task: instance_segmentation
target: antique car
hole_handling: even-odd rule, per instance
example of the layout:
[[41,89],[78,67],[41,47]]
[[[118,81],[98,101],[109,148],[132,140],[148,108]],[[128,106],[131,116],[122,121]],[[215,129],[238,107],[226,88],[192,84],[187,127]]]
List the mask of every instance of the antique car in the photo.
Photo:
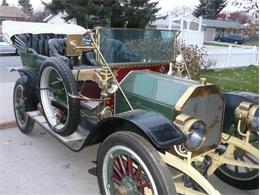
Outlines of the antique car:
[[234,92],[222,94],[214,84],[208,83],[206,78],[202,78],[198,81],[176,76],[169,73],[181,64],[186,67],[181,56],[176,57],[176,32],[164,30],[96,28],[95,31],[89,31],[80,26],[69,24],[52,24],[3,21],[3,33],[7,40],[17,48],[23,64],[23,69],[12,69],[19,72],[20,76],[15,85],[13,99],[14,111],[18,127],[23,133],[29,134],[33,129],[36,122],[59,141],[75,152],[87,146],[101,143],[97,156],[97,176],[101,194],[114,194],[123,195],[136,194],[141,195],[210,194],[215,195],[220,194],[207,179],[214,174],[227,183],[237,188],[250,190],[258,188],[258,152],[258,121],[259,115],[258,96],[250,93]]

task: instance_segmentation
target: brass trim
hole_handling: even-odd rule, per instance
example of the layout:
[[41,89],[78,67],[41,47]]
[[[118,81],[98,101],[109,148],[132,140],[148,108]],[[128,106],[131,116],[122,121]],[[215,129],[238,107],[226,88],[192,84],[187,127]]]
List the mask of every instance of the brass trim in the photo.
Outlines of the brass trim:
[[105,118],[109,117],[113,115],[113,112],[110,106],[106,106],[106,108],[105,106],[101,112],[100,110],[99,116],[100,121],[101,120]]
[[[225,109],[224,104],[224,99],[223,95],[221,95],[217,87],[214,85],[210,83],[208,83],[205,85],[197,84],[193,85],[188,88],[177,102],[174,108],[176,110],[173,110],[174,114],[173,122],[177,116],[182,113],[182,110],[190,98],[200,96],[207,96],[211,94],[217,94],[221,97],[223,104],[221,123],[221,127],[220,131],[222,132],[223,125],[224,119],[224,113]],[[218,142],[209,146],[205,147],[202,148],[192,153],[197,155],[202,153],[208,150],[211,150],[217,147],[219,142],[221,141],[221,137],[219,137],[218,140]],[[208,133],[208,128],[207,131]]]
[[72,73],[76,81],[84,81],[88,80],[96,82],[98,85],[99,81],[100,83],[101,77],[99,74],[99,72],[102,70],[99,68],[97,69],[74,69],[73,68]]
[[180,112],[186,104],[190,98],[200,96],[207,96],[211,94],[218,94],[220,95],[218,88],[215,85],[211,84],[204,85],[200,85],[196,84],[198,85],[193,85],[189,87],[177,102],[175,106],[175,110]]
[[200,83],[202,85],[207,85],[207,78],[200,78],[199,84]]
[[185,114],[179,114],[174,121],[174,125],[175,123],[183,132],[187,137],[189,133],[190,133],[192,129],[191,128],[194,123],[199,122],[203,123],[204,127],[205,127],[205,131],[203,135],[203,140],[201,144],[197,149],[193,150],[190,150],[187,146],[185,141],[184,143],[184,147],[189,151],[194,152],[200,150],[200,149],[203,145],[206,139],[206,137],[208,133],[207,125],[201,120]]
[[82,54],[82,50],[75,47],[79,46],[83,46],[83,36],[80,34],[69,34],[68,36],[67,34],[66,45],[66,55],[69,56],[80,56]]
[[98,52],[99,51],[96,51],[101,49],[100,48],[100,41],[101,43],[100,38],[100,29],[101,31],[102,27],[97,27],[96,26],[95,31],[96,29],[95,38],[97,48],[98,49],[96,50],[95,50],[94,50],[96,58],[97,64],[103,64],[101,62],[101,58]]
[[112,68],[127,68],[144,67],[151,67],[156,66],[169,65],[170,61],[156,61],[152,62],[134,62],[118,63],[109,63],[109,66]]
[[234,113],[235,115],[236,122],[239,122],[237,121],[241,120],[241,122],[246,124],[246,128],[249,130],[253,129],[252,128],[251,125],[253,120],[256,113],[259,108],[259,106],[252,103],[246,102],[241,102],[239,106],[236,108]]

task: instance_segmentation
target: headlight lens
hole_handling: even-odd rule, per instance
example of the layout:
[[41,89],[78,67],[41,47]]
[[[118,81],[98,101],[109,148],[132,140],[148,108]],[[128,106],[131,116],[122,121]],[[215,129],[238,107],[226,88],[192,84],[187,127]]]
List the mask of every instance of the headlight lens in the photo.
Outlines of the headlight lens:
[[191,116],[185,114],[181,114],[177,116],[174,122],[184,133],[185,134],[187,139],[184,145],[186,149],[192,152],[195,151],[199,150],[202,146],[205,140],[207,131],[205,123],[203,121],[196,119]]
[[189,131],[188,132],[187,136],[187,140],[185,144],[188,150],[193,151],[197,151],[195,150],[201,149],[199,148],[203,145],[205,138],[206,127],[202,121],[195,121],[191,126]]

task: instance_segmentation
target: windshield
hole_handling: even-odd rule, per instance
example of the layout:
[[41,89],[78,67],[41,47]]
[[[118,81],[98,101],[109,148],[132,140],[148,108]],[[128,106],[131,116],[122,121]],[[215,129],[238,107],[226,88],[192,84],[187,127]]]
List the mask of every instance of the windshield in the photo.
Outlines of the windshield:
[[168,61],[172,60],[173,53],[174,49],[174,31],[161,30],[141,29],[110,29],[106,28],[100,30],[100,49],[104,57],[108,63],[145,62],[153,62]]

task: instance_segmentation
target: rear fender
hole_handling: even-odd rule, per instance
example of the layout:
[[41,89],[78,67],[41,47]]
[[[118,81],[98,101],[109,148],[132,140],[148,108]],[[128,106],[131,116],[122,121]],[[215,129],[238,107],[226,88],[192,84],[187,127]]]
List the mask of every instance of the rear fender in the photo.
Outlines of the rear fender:
[[225,131],[229,130],[235,120],[234,112],[235,110],[239,105],[242,101],[253,103],[258,105],[259,103],[259,95],[257,94],[252,93],[248,92],[229,92],[224,94],[225,105],[224,124],[223,128],[224,130]]
[[28,91],[33,91],[31,92],[35,93],[35,90],[37,81],[35,73],[30,70],[26,68],[21,68],[23,69],[11,69],[10,72],[18,71],[17,72],[19,73],[20,77],[22,80],[24,84],[24,85]]
[[124,112],[108,118],[101,120],[98,124],[96,128],[92,131],[92,135],[88,136],[90,140],[87,140],[87,144],[93,144],[101,142],[107,137],[111,134],[118,131],[131,131],[139,134],[143,136],[153,145],[157,148],[161,149],[165,149],[170,147],[170,146],[179,144],[185,141],[186,138],[182,131],[176,126],[167,118],[155,112],[144,110],[139,109],[131,111]]
[[37,105],[39,101],[39,99],[37,91],[38,91],[36,87],[37,85],[37,81],[35,73],[34,74],[31,70],[24,68],[22,69],[11,69],[10,71],[12,72],[17,71],[19,74],[23,84],[24,89],[26,93],[27,98],[28,96],[28,101],[30,101],[30,108],[26,109],[29,111],[38,109],[37,108]]

